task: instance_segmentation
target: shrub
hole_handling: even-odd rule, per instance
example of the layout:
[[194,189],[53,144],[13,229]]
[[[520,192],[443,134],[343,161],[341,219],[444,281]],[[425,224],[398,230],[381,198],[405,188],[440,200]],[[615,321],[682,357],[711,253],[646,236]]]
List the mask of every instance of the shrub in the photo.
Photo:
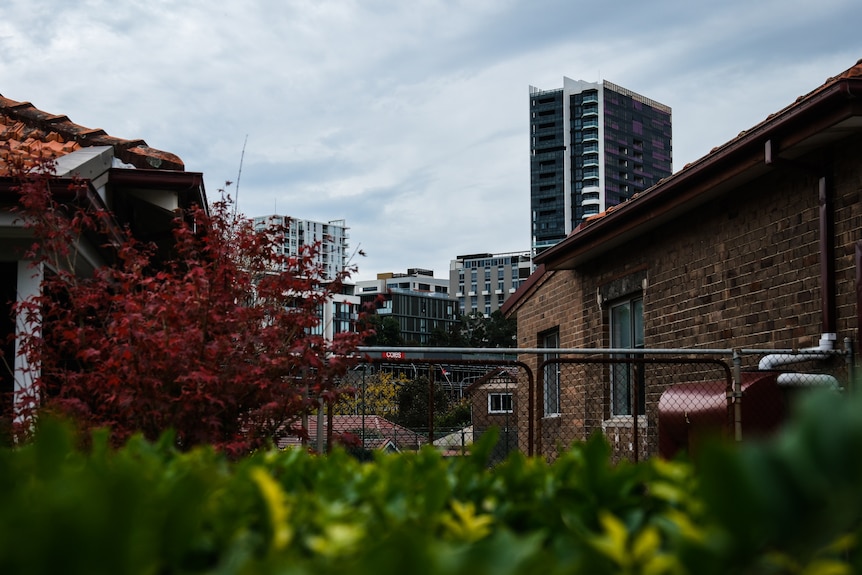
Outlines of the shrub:
[[[320,321],[318,310],[324,300],[339,292],[352,267],[336,278],[325,278],[314,262],[315,246],[309,246],[296,258],[280,252],[285,231],[280,225],[257,231],[249,220],[236,214],[228,197],[206,210],[201,206],[175,216],[172,249],[166,254],[135,238],[129,230],[116,230],[111,214],[71,202],[59,203],[50,189],[49,169],[22,179],[20,216],[35,238],[27,257],[45,272],[41,294],[18,305],[15,313],[37,326],[25,336],[23,348],[31,365],[29,394],[15,398],[24,422],[17,432],[25,435],[35,414],[56,413],[71,417],[84,429],[108,428],[112,443],[120,445],[138,431],[152,441],[171,428],[178,448],[186,449],[205,443],[235,454],[257,448],[286,433],[289,423],[319,405],[319,400],[332,401],[343,391],[336,382],[352,363],[351,355],[366,333],[339,333],[329,342],[314,332]],[[84,239],[107,242],[117,261],[86,276],[78,273],[79,247]],[[79,197],[84,182],[72,184],[72,197]]]
[[429,447],[417,453],[378,455],[372,463],[361,462],[338,450],[326,458],[301,451],[263,451],[234,462],[206,446],[179,453],[168,435],[153,444],[136,435],[121,449],[111,449],[106,432],[94,434],[89,452],[78,450],[72,432],[54,422],[44,422],[34,443],[0,453],[0,573],[337,573],[498,574],[533,573],[805,573],[838,574],[858,572],[862,563],[857,542],[862,518],[862,464],[855,455],[862,450],[862,422],[858,416],[860,401],[826,395],[808,403],[792,427],[774,442],[739,445],[707,444],[695,462],[654,460],[611,466],[609,445],[599,436],[573,446],[551,464],[515,453],[497,467],[487,467],[492,443],[482,439],[469,456],[446,459]]

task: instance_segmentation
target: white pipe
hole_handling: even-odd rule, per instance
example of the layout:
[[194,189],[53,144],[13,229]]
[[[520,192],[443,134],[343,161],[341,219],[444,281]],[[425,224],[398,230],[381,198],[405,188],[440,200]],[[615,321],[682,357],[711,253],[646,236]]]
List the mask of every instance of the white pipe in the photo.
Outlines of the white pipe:
[[821,335],[818,347],[801,349],[798,353],[784,354],[772,354],[764,356],[759,362],[758,367],[761,370],[773,370],[781,366],[812,360],[828,359],[834,349],[834,344],[837,338],[836,333],[825,333]]
[[778,375],[776,383],[780,386],[793,386],[822,387],[835,390],[841,389],[838,380],[834,377],[828,374],[810,373],[783,373]]

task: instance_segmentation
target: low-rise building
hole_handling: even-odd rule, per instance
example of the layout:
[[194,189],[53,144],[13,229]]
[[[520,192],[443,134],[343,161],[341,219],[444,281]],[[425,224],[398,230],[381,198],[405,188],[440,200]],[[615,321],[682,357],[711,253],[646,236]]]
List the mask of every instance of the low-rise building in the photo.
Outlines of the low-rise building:
[[494,460],[502,460],[511,451],[518,449],[518,425],[516,404],[517,400],[516,393],[519,369],[512,367],[493,368],[493,369],[474,381],[465,391],[471,402],[472,424],[472,438],[477,441],[494,427],[498,431],[499,438],[492,456]]
[[409,451],[416,451],[427,443],[427,438],[378,415],[370,414],[366,415],[334,415],[330,418],[325,416],[307,418],[305,430],[299,421],[292,426],[293,434],[281,439],[277,446],[282,449],[307,445],[323,453],[330,445],[338,445],[372,451],[396,452]]
[[457,326],[459,319],[456,301],[449,296],[449,279],[434,278],[433,271],[419,268],[409,268],[406,273],[379,273],[376,280],[365,280],[356,282],[355,293],[360,297],[362,304],[373,305],[379,315],[393,318],[398,321],[402,338],[407,345],[428,345],[432,335],[437,330],[447,333]]

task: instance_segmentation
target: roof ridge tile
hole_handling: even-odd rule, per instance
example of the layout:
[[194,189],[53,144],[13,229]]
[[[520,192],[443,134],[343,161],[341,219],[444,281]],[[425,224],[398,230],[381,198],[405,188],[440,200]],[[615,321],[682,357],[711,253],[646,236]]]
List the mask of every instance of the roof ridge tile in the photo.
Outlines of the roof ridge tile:
[[[157,169],[179,171],[185,171],[184,163],[176,154],[149,147],[143,139],[123,139],[109,135],[103,128],[90,128],[74,123],[65,115],[50,114],[37,108],[30,102],[21,102],[9,99],[0,94],[0,138],[8,141],[7,146],[13,155],[33,155],[32,141],[37,141],[46,144],[50,142],[63,142],[64,146],[44,145],[45,149],[52,150],[55,156],[70,152],[81,147],[100,145],[112,146],[116,155],[124,162],[143,169]],[[28,162],[34,162],[37,158],[31,157]],[[4,172],[4,168],[0,165],[0,175]],[[28,139],[32,142],[23,147]],[[14,150],[21,145],[20,151]]]

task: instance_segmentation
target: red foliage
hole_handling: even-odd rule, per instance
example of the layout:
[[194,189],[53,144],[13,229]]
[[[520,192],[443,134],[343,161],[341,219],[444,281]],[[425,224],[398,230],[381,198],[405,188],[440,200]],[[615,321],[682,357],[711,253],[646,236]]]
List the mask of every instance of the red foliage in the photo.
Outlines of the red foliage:
[[[108,427],[116,444],[139,431],[152,440],[169,428],[175,431],[177,445],[183,449],[206,443],[236,454],[277,439],[300,415],[316,408],[320,397],[332,401],[340,394],[339,377],[355,362],[353,353],[367,333],[340,333],[331,342],[311,333],[319,325],[318,308],[331,294],[338,293],[351,268],[333,282],[326,282],[312,260],[317,246],[308,246],[300,257],[288,257],[278,251],[285,230],[275,226],[256,231],[249,220],[236,216],[229,198],[215,204],[210,212],[200,208],[175,217],[173,256],[162,262],[153,247],[137,241],[129,232],[112,229],[110,214],[75,201],[58,204],[48,188],[49,176],[33,176],[22,183],[20,215],[36,238],[28,256],[45,269],[42,294],[17,306],[18,317],[41,318],[42,329],[27,335],[23,349],[33,367],[30,403],[36,412],[57,412],[74,417],[83,428]],[[80,240],[85,236],[112,240],[115,265],[101,267],[86,278],[77,273]],[[77,198],[87,189],[80,183]]]

